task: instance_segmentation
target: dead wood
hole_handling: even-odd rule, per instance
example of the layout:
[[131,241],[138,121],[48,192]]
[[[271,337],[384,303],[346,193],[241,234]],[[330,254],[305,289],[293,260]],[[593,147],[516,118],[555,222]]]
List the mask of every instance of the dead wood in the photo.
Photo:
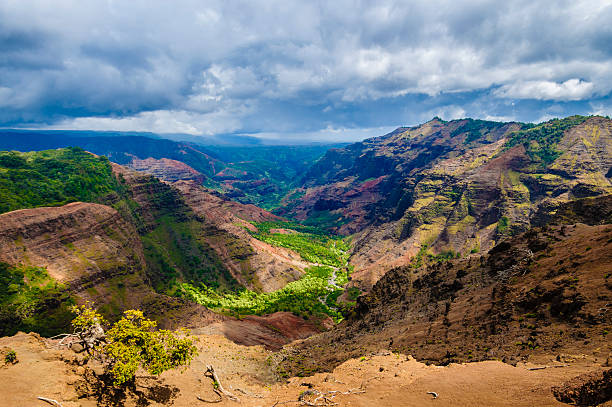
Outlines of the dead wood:
[[63,407],[61,403],[55,400],[39,396],[38,399],[44,401],[48,403],[59,407]]
[[211,365],[207,365],[207,369],[205,373],[206,374],[213,378],[215,390],[219,390],[220,392],[231,400],[238,402],[240,401],[239,398],[234,395],[230,392],[224,389],[218,376],[213,366]]

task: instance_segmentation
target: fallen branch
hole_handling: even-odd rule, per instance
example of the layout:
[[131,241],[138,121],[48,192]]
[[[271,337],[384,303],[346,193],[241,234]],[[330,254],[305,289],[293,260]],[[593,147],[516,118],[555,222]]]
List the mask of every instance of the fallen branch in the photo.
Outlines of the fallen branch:
[[527,370],[531,371],[547,369],[548,368],[559,368],[566,367],[570,366],[566,364],[564,365],[559,365],[543,366],[539,367],[527,368]]
[[[308,390],[300,394],[298,401],[300,404],[312,407],[330,406],[339,405],[333,399],[338,395],[345,395],[365,393],[364,389],[360,388],[358,389],[351,389],[345,392],[334,390],[325,392],[321,392],[317,390]],[[311,401],[306,400],[306,396],[317,396]],[[322,399],[323,403],[319,403]]]
[[439,395],[435,392],[427,392],[427,394],[429,394],[433,396],[433,399],[436,399],[438,396]]
[[53,336],[47,339],[51,340],[58,339],[60,337],[69,336],[73,336],[74,334],[67,333],[64,333],[60,334]]
[[219,397],[219,399],[217,400],[207,400],[197,395],[196,394],[196,398],[200,401],[208,403],[218,403],[222,401],[223,399],[221,395],[217,392],[215,390],[215,392]]
[[277,400],[271,407],[275,407],[275,406],[283,404],[296,403],[302,403],[296,400],[280,401]]
[[63,407],[62,404],[55,400],[39,396],[38,399],[44,401],[48,403],[59,407]]
[[207,369],[205,374],[209,374],[212,378],[214,382],[215,390],[217,389],[223,394],[231,400],[238,402],[240,401],[237,397],[228,391],[224,389],[212,365],[207,365]]
[[[257,398],[263,398],[264,396],[259,394],[255,394],[242,389],[243,388],[235,388],[235,390],[247,396]],[[231,386],[230,387],[231,389]]]

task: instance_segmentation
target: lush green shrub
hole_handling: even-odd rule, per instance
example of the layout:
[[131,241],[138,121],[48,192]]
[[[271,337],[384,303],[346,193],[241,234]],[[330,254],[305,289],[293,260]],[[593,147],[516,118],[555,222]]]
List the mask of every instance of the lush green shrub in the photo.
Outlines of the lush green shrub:
[[[105,341],[94,349],[94,355],[102,360],[105,364],[106,369],[113,379],[114,385],[119,386],[132,381],[138,368],[143,367],[149,374],[158,375],[167,370],[189,365],[193,357],[198,354],[192,338],[186,336],[186,332],[179,334],[166,330],[156,330],[156,322],[144,317],[142,311],[136,310],[129,310],[124,312],[123,317],[118,321],[106,332]],[[75,307],[77,315],[73,322],[74,329],[86,329],[104,321],[101,315],[87,306]]]

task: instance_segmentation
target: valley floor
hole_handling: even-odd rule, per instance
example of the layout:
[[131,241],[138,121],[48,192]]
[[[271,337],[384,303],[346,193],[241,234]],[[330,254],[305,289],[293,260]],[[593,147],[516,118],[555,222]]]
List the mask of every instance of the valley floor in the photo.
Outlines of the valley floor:
[[[40,396],[59,401],[63,407],[104,405],[129,406],[163,405],[184,406],[205,405],[217,399],[211,378],[205,376],[206,365],[213,365],[223,386],[239,398],[239,402],[225,399],[217,405],[244,406],[313,405],[318,391],[327,395],[329,403],[321,397],[315,405],[368,406],[548,406],[566,405],[556,400],[551,389],[582,373],[601,369],[602,362],[584,355],[565,356],[571,362],[563,364],[554,360],[554,356],[537,356],[526,364],[519,364],[515,367],[498,361],[491,361],[451,365],[444,367],[424,365],[409,356],[384,351],[349,360],[338,366],[331,373],[319,373],[311,377],[277,380],[273,369],[275,354],[257,346],[248,347],[237,345],[218,335],[197,335],[199,355],[184,372],[176,371],[166,372],[158,378],[143,376],[137,378],[135,391],[113,396],[107,391],[100,391],[101,401],[88,391],[85,381],[92,376],[76,362],[82,357],[69,350],[57,350],[57,342],[45,340],[34,334],[19,333],[15,336],[0,338],[0,352],[12,347],[16,351],[19,363],[0,368],[0,404],[8,406],[39,406],[50,405],[36,398]],[[545,369],[529,370],[545,366],[549,366]],[[610,401],[602,406],[612,406]],[[438,394],[435,400],[431,392]]]

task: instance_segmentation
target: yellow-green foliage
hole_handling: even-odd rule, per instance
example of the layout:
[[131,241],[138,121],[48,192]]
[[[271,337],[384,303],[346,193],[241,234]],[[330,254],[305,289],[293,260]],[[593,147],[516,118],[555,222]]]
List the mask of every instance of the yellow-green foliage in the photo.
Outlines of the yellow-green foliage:
[[[303,317],[329,315],[338,321],[342,319],[341,313],[334,309],[338,305],[333,302],[323,304],[320,300],[326,296],[336,294],[336,298],[344,291],[328,284],[334,269],[324,266],[315,266],[307,269],[306,274],[302,279],[288,284],[281,289],[268,293],[257,293],[246,289],[235,293],[228,293],[222,294],[205,286],[196,287],[185,283],[181,285],[186,296],[192,300],[217,311],[226,312],[237,316],[254,314],[261,315],[281,311],[288,311]],[[348,278],[346,270],[337,270],[335,283],[339,285],[347,284]]]
[[[166,330],[156,330],[156,322],[145,317],[141,310],[129,310],[124,312],[123,317],[112,326],[106,333],[106,342],[95,349],[95,355],[105,362],[107,372],[111,375],[114,385],[119,386],[132,381],[138,368],[143,367],[149,374],[158,375],[167,370],[189,365],[193,357],[197,355],[197,349],[193,343],[193,339],[187,336],[185,331],[179,334]],[[101,315],[87,306],[76,308],[77,316],[73,322],[73,326],[78,329],[89,327],[104,321]]]
[[[330,236],[323,231],[319,229],[298,224],[291,222],[271,222],[253,223],[259,231],[251,234],[258,239],[274,246],[284,247],[295,251],[307,262],[338,267],[342,267],[348,262],[348,246],[341,238],[334,236]],[[282,228],[295,230],[297,233],[291,234],[271,233],[272,228]]]
[[581,116],[573,116],[562,119],[555,119],[536,125],[527,125],[525,129],[512,133],[506,145],[506,149],[519,144],[524,145],[530,158],[534,160],[539,161],[545,166],[549,165],[558,158],[562,153],[555,148],[557,144],[561,140],[565,131],[584,122],[589,117]]

